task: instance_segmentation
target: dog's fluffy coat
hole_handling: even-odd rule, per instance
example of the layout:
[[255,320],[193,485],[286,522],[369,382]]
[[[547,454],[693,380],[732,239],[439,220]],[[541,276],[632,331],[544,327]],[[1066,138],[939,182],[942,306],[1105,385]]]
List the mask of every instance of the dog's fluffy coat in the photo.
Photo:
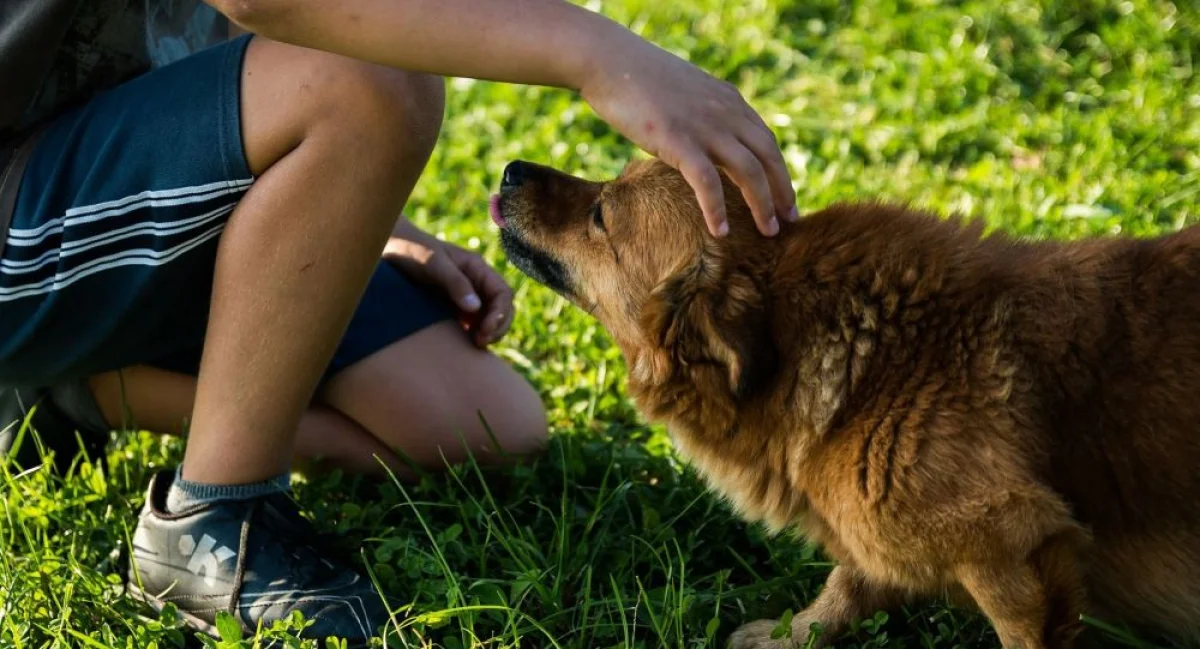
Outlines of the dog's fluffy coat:
[[1063,647],[1074,643],[1081,613],[1128,623],[1187,642],[1200,640],[1200,228],[1150,240],[1111,238],[1062,243],[1017,241],[1002,235],[984,236],[979,225],[881,204],[840,205],[811,214],[770,240],[758,235],[736,186],[725,185],[732,232],[726,239],[709,238],[693,194],[678,174],[658,161],[634,163],[616,181],[595,184],[526,163],[523,184],[502,192],[506,246],[517,265],[546,282],[544,264],[554,265],[554,288],[596,315],[618,342],[630,366],[630,393],[647,417],[666,423],[678,448],[746,519],[797,530],[818,542],[838,561],[819,597],[793,619],[791,640],[770,640],[775,621],[750,622],[732,635],[735,648],[802,646],[813,621],[835,634],[853,621],[918,597],[944,593],[984,611],[1006,647]]

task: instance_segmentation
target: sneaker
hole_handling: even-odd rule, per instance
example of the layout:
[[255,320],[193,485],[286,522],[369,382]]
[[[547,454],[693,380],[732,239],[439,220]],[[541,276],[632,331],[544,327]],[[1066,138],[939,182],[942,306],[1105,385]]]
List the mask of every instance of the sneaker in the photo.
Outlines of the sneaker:
[[160,611],[168,603],[174,604],[183,618],[200,631],[216,636],[216,615],[223,610],[234,614],[246,635],[299,611],[310,624],[300,637],[319,639],[335,636],[354,646],[364,646],[390,618],[387,606],[370,581],[350,567],[350,561],[337,550],[325,547],[318,532],[300,514],[290,497],[280,493],[243,501],[226,501],[200,506],[180,513],[166,512],[165,502],[175,471],[164,471],[153,476],[133,539],[126,589],[129,595]]

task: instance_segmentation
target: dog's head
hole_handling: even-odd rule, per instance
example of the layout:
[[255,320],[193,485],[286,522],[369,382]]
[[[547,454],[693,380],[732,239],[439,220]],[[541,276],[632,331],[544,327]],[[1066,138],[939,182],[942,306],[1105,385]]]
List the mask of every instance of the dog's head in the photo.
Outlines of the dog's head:
[[615,338],[629,361],[633,380],[651,384],[665,382],[672,372],[688,371],[692,380],[717,379],[735,397],[746,397],[761,389],[775,372],[775,355],[769,323],[765,283],[770,261],[767,253],[779,244],[758,235],[739,189],[723,177],[731,234],[718,240],[709,235],[693,190],[676,170],[655,160],[631,162],[618,178],[604,182],[587,181],[530,162],[511,162],[505,169],[500,193],[491,199],[491,215],[501,230],[501,243],[512,262],[525,273],[595,316]]

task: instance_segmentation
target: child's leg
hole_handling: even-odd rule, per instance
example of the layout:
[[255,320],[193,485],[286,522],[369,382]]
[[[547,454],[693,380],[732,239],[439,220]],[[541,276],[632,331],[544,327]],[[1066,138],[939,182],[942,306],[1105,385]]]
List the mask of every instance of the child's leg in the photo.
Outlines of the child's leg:
[[[81,421],[94,412],[104,423],[104,429],[135,429],[176,436],[185,435],[195,395],[196,376],[150,366],[136,366],[123,370],[96,375],[89,382],[96,404],[88,404],[78,400],[69,404],[56,404],[78,429]],[[304,468],[314,463],[351,472],[368,474],[381,472],[380,460],[387,462],[398,475],[408,475],[392,451],[354,421],[329,406],[314,404],[301,417],[296,438],[294,468]],[[83,434],[88,435],[101,433],[94,424]]]
[[441,79],[418,80],[418,77],[255,39],[247,52],[242,93],[243,134],[249,168],[257,179],[230,217],[217,257],[213,297],[182,476],[189,481],[220,484],[248,483],[274,476],[289,466],[296,427],[348,322],[395,221],[424,166],[441,122]]
[[[384,471],[376,457],[385,460],[400,477],[409,476],[409,469],[390,451],[397,448],[425,470],[436,471],[466,459],[468,451],[484,464],[504,461],[495,451],[481,414],[506,455],[517,456],[538,452],[546,437],[547,425],[540,397],[527,382],[499,357],[475,347],[453,317],[453,308],[445,297],[414,285],[386,262],[380,262],[338,348],[317,397],[299,421],[295,460],[323,459],[330,465],[357,472],[376,473]],[[113,427],[134,427],[167,434],[184,434],[194,402],[199,352],[188,352],[150,366],[139,366],[95,376],[90,382],[103,418]],[[76,420],[95,420],[97,416],[76,412]]]
[[[386,445],[398,448],[423,467],[435,470],[465,460],[468,452],[485,465],[539,452],[547,435],[546,414],[537,391],[501,359],[472,345],[455,322],[442,322],[422,330],[375,353],[336,375],[321,392],[321,400],[355,421]],[[501,448],[497,450],[489,435],[489,429]]]
[[441,289],[418,286],[385,261],[379,264],[317,393],[317,399],[353,421],[389,448],[396,448],[423,467],[435,470],[466,459],[468,452],[484,463],[503,461],[489,438],[488,428],[506,454],[521,455],[537,452],[545,439],[547,423],[540,397],[520,375],[498,357],[476,347],[457,321],[457,311]]
[[56,385],[122,367],[144,364],[189,345],[204,344],[181,482],[171,472],[155,475],[131,543],[131,593],[159,606],[174,604],[196,624],[211,630],[218,610],[234,611],[247,630],[300,610],[317,624],[307,632],[360,638],[370,635],[386,617],[382,600],[351,562],[318,548],[303,519],[284,495],[281,474],[291,462],[298,425],[366,286],[389,234],[436,141],[443,110],[442,79],[385,69],[316,51],[256,39],[217,46],[140,77],[55,120],[35,148],[24,175],[0,270],[0,382],[21,386]]
[[[391,450],[397,448],[426,471],[435,472],[467,458],[467,451],[455,430],[459,427],[474,457],[484,465],[503,460],[492,450],[490,440],[476,413],[481,412],[506,454],[512,458],[536,453],[544,442],[547,430],[544,411],[537,394],[525,380],[500,359],[456,339],[464,338],[454,324],[439,324],[393,345],[343,373],[322,395],[335,396],[345,410],[318,402],[309,407],[299,422],[295,453],[297,467],[317,460],[324,466],[362,474],[383,474],[382,459],[401,480],[412,476],[410,469]],[[123,416],[130,416],[138,428],[170,435],[184,435],[196,385],[195,377],[148,366],[140,366],[96,376],[90,383],[106,422],[119,429]],[[358,421],[377,426],[377,434]],[[447,366],[455,368],[451,374],[442,370]]]

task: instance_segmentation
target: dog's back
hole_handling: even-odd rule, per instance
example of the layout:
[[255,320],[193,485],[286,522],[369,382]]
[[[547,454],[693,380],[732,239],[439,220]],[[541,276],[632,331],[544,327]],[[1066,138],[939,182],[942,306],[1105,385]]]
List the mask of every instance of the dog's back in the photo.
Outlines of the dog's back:
[[1076,517],[1091,529],[1095,548],[1088,569],[1090,594],[1101,615],[1108,613],[1163,629],[1178,637],[1200,638],[1200,226],[1169,236],[1152,240],[1087,242],[1061,248],[1033,272],[1044,272],[1057,260],[1060,272],[1049,272],[1039,279],[1049,288],[1019,316],[1028,319],[1025,329],[1041,337],[1037,384],[1042,391],[1043,422],[1054,444],[1046,480],[1068,499]]
[[[1064,497],[1076,519],[1092,533],[1091,555],[1084,558],[1091,613],[1164,632],[1176,638],[1200,638],[1200,226],[1154,240],[1108,238],[1064,243],[1015,241],[1004,236],[980,237],[979,229],[908,210],[869,205],[833,207],[812,220],[796,238],[784,276],[806,279],[796,291],[825,293],[807,303],[812,312],[840,312],[832,303],[863,299],[873,283],[899,288],[901,307],[915,314],[916,337],[873,352],[879,361],[860,391],[904,394],[917,361],[945,367],[961,360],[956,354],[1010,353],[1015,372],[1010,403],[1016,443],[1041,473],[1040,480]],[[847,397],[847,411],[862,409],[872,399]],[[820,288],[825,275],[836,278],[828,291]],[[953,387],[968,395],[973,387]]]

